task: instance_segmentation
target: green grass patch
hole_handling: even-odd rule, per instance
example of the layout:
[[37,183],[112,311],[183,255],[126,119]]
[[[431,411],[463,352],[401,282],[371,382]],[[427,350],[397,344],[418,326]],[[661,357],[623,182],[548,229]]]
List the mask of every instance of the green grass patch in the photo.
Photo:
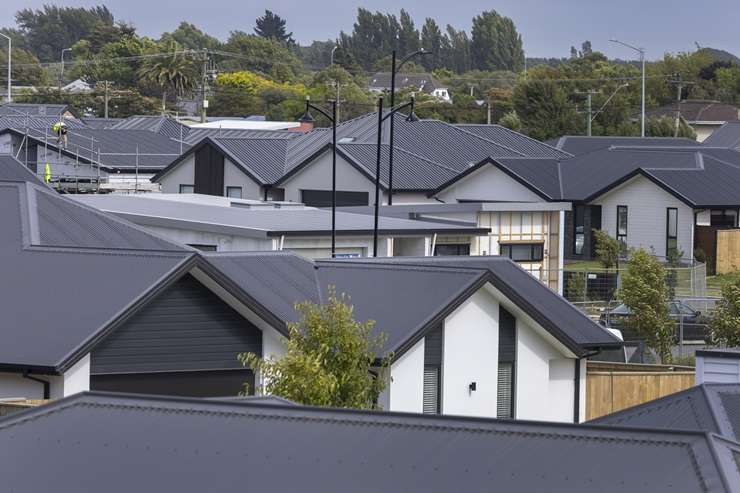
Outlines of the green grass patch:
[[707,276],[707,295],[712,296],[721,296],[721,291],[724,286],[737,282],[740,278],[740,271],[734,272],[724,274],[720,274],[712,276]]

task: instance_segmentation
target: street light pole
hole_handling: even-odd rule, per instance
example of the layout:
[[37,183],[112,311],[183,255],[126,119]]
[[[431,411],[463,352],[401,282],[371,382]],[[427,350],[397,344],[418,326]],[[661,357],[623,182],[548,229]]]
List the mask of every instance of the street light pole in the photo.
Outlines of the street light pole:
[[336,251],[336,151],[337,105],[337,100],[331,100],[331,113],[320,107],[315,105],[310,102],[310,97],[306,95],[306,110],[298,120],[303,123],[313,123],[316,121],[310,113],[310,109],[314,109],[326,117],[332,124],[332,196],[331,219],[331,256],[335,259]]
[[[373,257],[377,257],[378,247],[378,233],[380,194],[379,190],[380,186],[381,156],[382,142],[382,126],[384,121],[389,118],[393,121],[394,114],[406,108],[410,108],[410,112],[406,119],[409,122],[416,122],[418,119],[414,112],[415,99],[412,94],[411,100],[396,107],[391,106],[386,115],[383,115],[383,97],[379,96],[378,106],[377,144],[375,183],[374,227],[373,238]],[[389,198],[391,189],[389,184]]]
[[[416,55],[426,55],[431,54],[431,52],[427,52],[422,49],[411,53],[405,56],[397,66],[396,61],[396,52],[395,48],[392,52],[391,80],[390,101],[390,107],[392,108],[395,104],[395,79],[397,71],[400,70],[404,63]],[[390,121],[389,158],[389,182],[388,205],[392,205],[393,189],[393,168],[394,146],[394,120],[392,117]]]
[[640,56],[641,70],[641,137],[645,137],[645,120],[646,110],[645,112],[646,105],[645,101],[646,83],[645,60],[646,49],[640,47],[636,47],[616,39],[610,39],[610,41],[627,47],[639,53]]
[[7,80],[7,101],[8,103],[12,102],[12,98],[11,83],[12,79],[11,78],[11,71],[12,63],[11,65],[12,42],[12,38],[2,33],[0,35],[8,40],[8,57]]

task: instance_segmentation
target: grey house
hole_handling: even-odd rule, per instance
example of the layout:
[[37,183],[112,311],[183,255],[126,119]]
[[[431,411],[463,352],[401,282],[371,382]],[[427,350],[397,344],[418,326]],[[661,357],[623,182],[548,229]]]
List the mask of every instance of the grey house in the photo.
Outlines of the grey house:
[[189,399],[93,392],[80,394],[0,420],[0,474],[8,491],[106,491],[112,493],[139,491],[220,492],[233,491],[235,484],[260,492],[319,491],[330,493],[393,491],[416,492],[487,492],[493,489],[510,492],[602,492],[649,491],[654,493],[735,492],[740,488],[740,475],[736,462],[740,444],[711,433],[683,430],[574,425],[307,407],[276,401]]

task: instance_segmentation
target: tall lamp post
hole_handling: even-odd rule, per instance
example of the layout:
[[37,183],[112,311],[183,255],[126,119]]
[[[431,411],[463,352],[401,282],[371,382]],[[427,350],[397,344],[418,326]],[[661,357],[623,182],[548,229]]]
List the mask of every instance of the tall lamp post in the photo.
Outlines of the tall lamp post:
[[610,41],[629,48],[639,53],[640,57],[642,77],[641,86],[641,137],[645,137],[645,90],[646,84],[645,61],[645,48],[637,47],[615,39],[610,39]]
[[12,45],[12,41],[10,37],[0,32],[0,36],[1,36],[7,39],[8,43],[8,58],[7,63],[8,61],[7,74],[7,101],[8,103],[12,102],[11,81],[11,59]]
[[331,110],[330,112],[320,107],[315,105],[310,102],[310,97],[306,95],[306,110],[298,120],[303,123],[311,123],[316,122],[309,110],[314,109],[327,118],[332,123],[332,181],[331,234],[331,255],[333,259],[336,254],[336,147],[337,109],[337,100],[331,100]]
[[[396,50],[392,51],[391,83],[390,100],[390,105],[392,108],[395,104],[395,78],[397,73],[406,62],[415,56],[420,55],[428,55],[432,53],[422,49],[413,52],[407,55],[397,64],[396,61]],[[393,188],[393,168],[394,146],[394,119],[390,119],[389,160],[389,189],[388,204],[392,206]]]
[[[382,130],[383,122],[390,117],[392,126],[394,114],[409,107],[411,109],[405,121],[411,122],[415,122],[419,120],[414,111],[415,99],[413,94],[409,102],[394,107],[390,107],[387,114],[383,115],[383,97],[379,96],[378,104],[377,141],[376,170],[375,177],[375,196],[373,242],[373,257],[377,257],[378,247],[378,231],[379,215],[380,195],[379,197],[382,136]],[[391,189],[389,185],[389,206],[390,204],[390,195]],[[392,144],[389,150],[392,152]]]

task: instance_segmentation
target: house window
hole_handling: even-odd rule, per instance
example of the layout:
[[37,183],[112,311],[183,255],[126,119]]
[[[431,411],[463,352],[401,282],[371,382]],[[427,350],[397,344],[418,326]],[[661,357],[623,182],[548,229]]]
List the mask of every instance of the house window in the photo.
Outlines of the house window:
[[628,210],[627,206],[623,206],[619,205],[621,206],[617,206],[617,240],[624,246],[628,245],[627,244],[628,218]]
[[500,255],[508,257],[516,262],[538,262],[543,260],[543,243],[518,243],[514,244],[500,244]]
[[576,255],[582,255],[585,241],[585,225],[584,221],[585,215],[585,206],[581,205],[576,205],[574,211],[574,236],[573,253]]
[[441,390],[442,368],[443,334],[442,324],[425,336],[424,343],[424,363],[423,386],[423,413],[428,414],[439,414],[441,411]]
[[435,244],[434,252],[434,256],[470,256],[470,244],[466,243],[462,243],[460,244]]
[[666,241],[666,257],[670,256],[670,252],[674,252],[678,250],[677,237],[677,228],[678,230],[677,217],[678,212],[677,208],[667,208]]
[[179,193],[184,194],[190,194],[194,193],[194,185],[186,184],[180,184],[179,187]]
[[230,186],[229,185],[226,189],[226,196],[230,198],[242,199],[242,187]]
[[733,209],[712,209],[710,216],[710,225],[712,226],[727,227],[734,228],[738,226],[737,218],[738,220],[737,210]]
[[516,320],[514,316],[503,307],[499,306],[499,338],[498,361],[497,413],[496,418],[511,419],[515,417],[515,373],[516,351]]

